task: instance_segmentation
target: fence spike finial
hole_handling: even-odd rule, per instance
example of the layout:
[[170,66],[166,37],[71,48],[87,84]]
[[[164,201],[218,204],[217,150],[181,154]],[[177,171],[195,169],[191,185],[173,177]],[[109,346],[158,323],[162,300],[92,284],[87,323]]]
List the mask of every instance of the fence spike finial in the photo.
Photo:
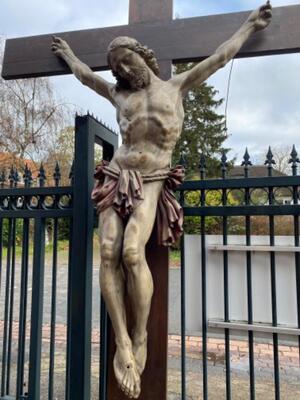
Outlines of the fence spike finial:
[[273,167],[276,163],[273,157],[274,157],[270,146],[269,147],[266,157],[266,160],[264,164],[267,166],[268,172],[268,176],[272,176]]
[[295,145],[294,144],[290,155],[289,164],[292,164],[292,171],[293,175],[297,175],[297,169],[298,165],[296,164],[300,163],[300,160],[297,153]]
[[44,169],[43,162],[41,162],[38,175],[39,182],[39,186],[42,187],[44,186],[46,178],[45,171]]
[[271,146],[269,146],[268,151],[266,155],[265,165],[267,165],[271,167],[272,169],[272,165],[276,164],[276,163],[273,157],[274,157],[271,149]]
[[0,187],[3,188],[4,186],[5,181],[6,179],[6,175],[5,170],[3,167],[0,177]]
[[58,161],[56,161],[56,163],[53,176],[55,182],[55,186],[58,187],[59,185],[59,184],[61,177],[60,167]]
[[200,154],[199,165],[200,175],[201,179],[204,179],[205,174],[206,170],[206,158],[203,152]]
[[72,186],[74,183],[74,170],[75,166],[74,159],[73,159],[69,175],[69,179]]
[[252,161],[251,163],[250,156],[248,150],[247,146],[244,154],[243,159],[241,166],[244,166],[244,173],[245,177],[248,177],[248,174],[249,166],[252,166]]
[[251,163],[250,156],[248,150],[248,149],[246,146],[245,152],[243,158],[242,164],[241,165],[246,167],[251,166],[252,166],[252,161]]
[[10,171],[8,179],[9,179],[10,184],[10,188],[12,188],[14,184],[14,168],[12,164]]
[[25,163],[23,178],[24,184],[25,187],[29,187],[29,183],[30,175],[27,163]]
[[13,174],[14,183],[14,187],[17,187],[18,185],[19,180],[20,182],[19,174],[17,168],[15,168],[14,175]]
[[222,178],[225,178],[228,166],[227,160],[228,160],[226,152],[226,150],[222,150],[221,163]]

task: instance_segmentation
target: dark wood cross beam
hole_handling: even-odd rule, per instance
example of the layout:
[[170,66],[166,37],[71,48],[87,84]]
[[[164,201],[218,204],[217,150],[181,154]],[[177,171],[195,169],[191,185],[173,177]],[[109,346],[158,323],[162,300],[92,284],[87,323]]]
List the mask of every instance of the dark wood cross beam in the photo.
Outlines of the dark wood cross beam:
[[[130,2],[130,25],[77,31],[57,34],[68,41],[78,57],[94,70],[107,70],[106,53],[107,46],[112,39],[120,35],[132,36],[155,50],[157,56],[160,61],[171,60],[175,63],[182,61],[194,61],[203,59],[211,54],[223,41],[234,33],[244,21],[250,12],[243,12],[184,19],[172,20],[172,0],[138,0]],[[53,55],[50,50],[51,36],[47,35],[37,36],[7,40],[2,75],[6,79],[11,79],[64,74],[69,73],[68,68]],[[237,57],[244,57],[290,53],[300,51],[300,5],[274,8],[273,20],[269,28],[253,36],[240,52]]]

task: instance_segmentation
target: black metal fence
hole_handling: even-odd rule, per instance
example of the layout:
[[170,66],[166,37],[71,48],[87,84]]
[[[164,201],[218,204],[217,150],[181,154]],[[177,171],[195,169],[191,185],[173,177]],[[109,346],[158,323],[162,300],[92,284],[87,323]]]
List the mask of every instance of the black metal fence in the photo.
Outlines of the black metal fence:
[[[118,144],[117,135],[91,116],[76,116],[75,131],[75,159],[69,176],[70,186],[60,186],[60,170],[57,164],[49,186],[45,186],[47,182],[43,165],[41,165],[37,178],[36,185],[32,185],[32,174],[29,168],[25,167],[22,183],[20,174],[13,167],[8,175],[3,171],[0,176],[0,276],[2,308],[4,313],[1,317],[1,327],[3,335],[3,341],[0,347],[2,357],[0,399],[18,399],[39,400],[43,398],[54,400],[55,396],[56,317],[58,274],[58,240],[62,227],[67,231],[69,253],[66,268],[68,277],[65,290],[66,295],[64,301],[67,302],[65,364],[66,375],[60,398],[76,400],[90,400],[91,333],[92,287],[92,240],[95,217],[90,195],[93,185],[94,157],[94,147],[95,143],[103,147],[103,159],[110,160]],[[49,308],[49,355],[45,366],[42,351],[42,334],[45,321],[44,308]],[[46,233],[52,241],[51,274],[45,275],[45,249]],[[48,384],[47,393],[41,393],[41,368],[48,369]],[[44,292],[44,280],[50,276],[52,281],[50,293]],[[16,253],[21,247],[21,255]]]
[[[230,342],[232,332],[241,331],[248,331],[249,367],[249,392],[251,400],[256,399],[256,372],[254,348],[254,335],[257,331],[269,333],[272,338],[273,350],[274,391],[276,400],[282,399],[280,380],[279,339],[282,334],[298,337],[298,345],[300,351],[300,255],[299,251],[300,177],[297,172],[297,166],[300,162],[294,146],[289,160],[292,175],[274,174],[275,163],[271,150],[268,151],[265,164],[265,177],[250,177],[251,163],[247,149],[242,163],[244,176],[239,178],[233,178],[227,175],[229,170],[225,153],[223,154],[220,164],[221,179],[205,179],[205,157],[201,156],[200,161],[200,180],[192,181],[186,181],[179,189],[181,203],[184,209],[185,217],[200,217],[199,226],[201,241],[201,259],[199,263],[202,279],[201,285],[202,299],[202,360],[203,398],[208,400],[208,357],[207,342],[209,330],[213,328],[224,334],[225,350],[226,394],[226,400],[232,399],[231,355]],[[278,325],[277,314],[276,255],[277,249],[276,240],[275,217],[289,216],[293,220],[290,234],[294,236],[294,247],[290,249],[295,256],[295,287],[289,288],[296,291],[297,303],[297,315],[298,327],[293,326],[289,327]],[[252,252],[256,250],[255,246],[251,246],[252,225],[253,219],[258,216],[266,216],[265,227],[268,231],[269,241],[268,251],[270,268],[272,325],[254,324],[253,306]],[[229,301],[231,294],[229,290],[229,252],[232,248],[228,245],[229,221],[233,217],[239,217],[240,232],[245,237],[245,245],[239,247],[246,252],[247,299],[248,321],[241,323],[231,320]],[[207,234],[207,217],[220,217],[220,232],[223,244],[219,247],[223,254],[223,292],[224,315],[223,320],[215,321],[210,320],[207,313]],[[181,396],[182,400],[186,399],[186,336],[185,281],[185,240],[183,236],[181,244],[181,312],[182,352],[182,380]],[[219,203],[210,204],[209,195],[212,191],[218,193]],[[198,193],[198,203],[190,204],[189,193]],[[290,200],[285,202],[279,194],[285,192],[290,193]],[[237,200],[232,203],[232,195]],[[234,190],[240,193],[233,194]]]
[[[60,173],[58,164],[54,170],[52,186],[46,186],[45,171],[41,165],[36,184],[32,185],[31,171],[25,167],[22,184],[17,170],[11,169],[10,174],[0,173],[0,301],[3,311],[0,321],[3,340],[1,346],[1,376],[0,399],[32,400],[55,399],[55,368],[57,325],[57,286],[59,282],[58,241],[62,227],[67,228],[68,252],[66,298],[67,302],[64,394],[61,398],[68,400],[90,400],[91,396],[92,268],[92,240],[95,216],[90,197],[93,184],[94,156],[94,143],[103,147],[103,159],[110,160],[117,145],[117,136],[91,116],[76,117],[75,159],[69,176],[70,186],[60,186]],[[297,336],[300,350],[300,255],[299,251],[300,177],[297,172],[299,160],[294,147],[290,159],[292,175],[274,176],[274,160],[270,150],[267,155],[265,177],[251,177],[251,162],[247,151],[243,163],[243,177],[231,178],[225,154],[221,161],[221,179],[205,179],[205,157],[200,158],[200,180],[186,181],[178,190],[185,217],[198,217],[201,243],[201,259],[198,264],[201,269],[202,323],[202,358],[203,398],[208,400],[209,376],[207,343],[210,329],[216,329],[225,337],[226,399],[232,399],[231,353],[230,344],[233,331],[246,331],[248,336],[249,358],[249,391],[251,400],[256,398],[255,332],[263,330],[272,337],[273,346],[274,391],[276,400],[281,399],[279,344],[281,334]],[[280,216],[288,216],[294,220],[291,230],[294,240],[295,268],[295,288],[297,295],[297,315],[298,327],[283,327],[278,324],[277,315],[276,252],[276,219]],[[272,325],[259,325],[255,323],[253,307],[252,250],[253,218],[266,216],[269,241],[268,250],[270,267],[272,310]],[[229,281],[229,259],[230,246],[227,242],[231,227],[230,219],[237,216],[241,234],[245,239],[246,261],[248,320],[239,324],[231,320]],[[209,216],[218,218],[222,237],[224,304],[224,316],[222,320],[210,320],[207,311],[207,237]],[[181,334],[182,338],[181,367],[182,376],[181,395],[182,400],[187,399],[186,360],[186,334],[185,237],[181,243]],[[106,400],[108,317],[102,300],[101,305],[101,336],[99,360],[101,365],[99,399]],[[45,307],[49,308],[49,346],[46,367],[42,349],[42,336],[45,320]],[[45,249],[47,236],[52,240],[51,274],[45,276]],[[41,393],[41,368],[47,368],[47,393]],[[45,293],[44,281],[51,277],[50,293]],[[277,196],[284,191],[290,193],[290,201],[282,201],[282,196]],[[211,191],[217,193],[218,203],[209,201]],[[190,193],[196,193],[191,202]]]

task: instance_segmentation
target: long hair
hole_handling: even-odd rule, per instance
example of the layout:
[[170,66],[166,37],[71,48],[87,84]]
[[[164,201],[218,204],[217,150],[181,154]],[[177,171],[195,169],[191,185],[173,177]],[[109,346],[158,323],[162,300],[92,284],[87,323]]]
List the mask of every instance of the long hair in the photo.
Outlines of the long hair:
[[130,89],[130,85],[128,81],[120,76],[117,72],[112,69],[110,59],[111,50],[112,51],[118,48],[126,48],[133,51],[141,56],[147,65],[153,72],[155,75],[159,76],[159,67],[153,50],[150,49],[146,46],[141,45],[138,41],[132,38],[124,36],[121,36],[116,38],[109,44],[107,52],[107,58],[108,64],[112,71],[113,76],[116,78],[117,82],[116,86],[116,90],[126,89]]

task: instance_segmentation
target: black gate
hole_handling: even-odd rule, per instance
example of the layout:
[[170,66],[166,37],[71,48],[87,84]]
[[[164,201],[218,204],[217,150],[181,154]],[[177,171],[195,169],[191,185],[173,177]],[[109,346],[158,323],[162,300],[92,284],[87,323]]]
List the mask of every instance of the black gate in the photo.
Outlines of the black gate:
[[[69,253],[67,265],[68,277],[66,296],[67,307],[66,358],[65,399],[71,400],[90,400],[92,277],[92,251],[95,216],[90,194],[93,186],[94,150],[95,143],[103,148],[103,159],[110,160],[118,144],[118,136],[91,116],[76,116],[75,129],[75,158],[70,174],[70,186],[60,186],[60,170],[57,164],[53,177],[54,186],[45,186],[46,180],[45,172],[42,164],[38,175],[36,186],[33,188],[31,171],[26,167],[23,178],[23,188],[19,182],[20,177],[17,171],[12,168],[8,177],[3,170],[0,179],[0,277],[4,315],[1,319],[3,332],[0,399],[20,399],[40,400],[41,398],[54,399],[55,370],[56,316],[56,292],[58,281],[58,238],[62,222],[68,228]],[[41,350],[43,325],[43,309],[46,305],[50,310],[49,333],[48,394],[41,393],[41,370],[43,363]],[[45,266],[45,236],[51,226],[52,247],[51,293],[44,293]],[[17,229],[21,238],[21,264],[16,263]],[[12,373],[12,363],[16,364],[16,373]],[[16,340],[17,333],[17,352],[13,352]],[[14,290],[19,284],[19,294]],[[13,359],[15,353],[18,353],[17,360]],[[5,282],[1,281],[5,274]],[[106,314],[103,309],[102,318]],[[32,291],[31,297],[28,290]]]

